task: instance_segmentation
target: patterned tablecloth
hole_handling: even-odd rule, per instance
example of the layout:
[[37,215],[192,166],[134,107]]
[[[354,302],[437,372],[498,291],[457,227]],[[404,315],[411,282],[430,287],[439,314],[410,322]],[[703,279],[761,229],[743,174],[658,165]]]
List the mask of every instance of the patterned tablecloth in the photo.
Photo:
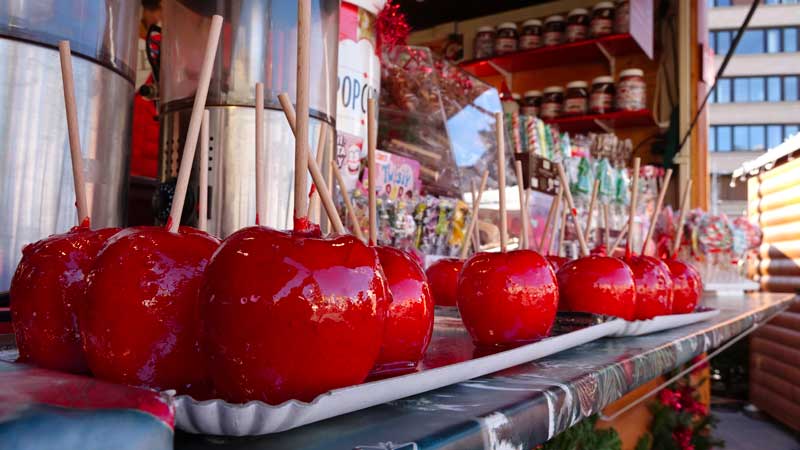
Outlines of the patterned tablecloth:
[[176,433],[175,448],[181,450],[214,449],[307,449],[311,450],[358,449],[412,450],[421,449],[487,449],[498,450],[529,449],[603,408],[635,388],[687,362],[696,356],[716,347],[787,308],[795,298],[793,294],[752,294],[738,297],[704,298],[704,305],[721,309],[720,315],[708,321],[638,338],[607,338],[534,362],[423,394],[385,404],[278,434],[245,438],[220,438]]

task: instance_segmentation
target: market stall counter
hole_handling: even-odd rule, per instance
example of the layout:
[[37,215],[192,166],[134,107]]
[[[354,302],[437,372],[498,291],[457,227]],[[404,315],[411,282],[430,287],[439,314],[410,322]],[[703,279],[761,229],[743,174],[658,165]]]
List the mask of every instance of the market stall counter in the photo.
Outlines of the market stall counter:
[[216,449],[386,449],[401,450],[424,449],[528,449],[546,441],[586,417],[598,412],[630,391],[755,328],[790,306],[796,299],[794,294],[755,293],[741,296],[707,297],[703,299],[704,306],[719,309],[722,313],[706,321],[641,337],[602,339],[537,361],[412,397],[399,400],[281,433],[249,438],[227,438],[177,433],[174,448],[183,450]]

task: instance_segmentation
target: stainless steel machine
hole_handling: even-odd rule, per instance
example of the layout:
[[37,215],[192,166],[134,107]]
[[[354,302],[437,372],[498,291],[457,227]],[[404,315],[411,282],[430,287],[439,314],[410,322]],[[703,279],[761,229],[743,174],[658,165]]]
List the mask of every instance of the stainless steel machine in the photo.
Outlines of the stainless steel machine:
[[93,225],[99,227],[122,225],[124,220],[131,119],[138,33],[139,2],[131,0],[0,0],[0,145],[0,292],[7,291],[23,246],[51,234],[64,232],[77,223],[57,42],[68,38],[72,47],[78,117],[85,162],[88,201]]
[[[163,4],[163,32],[161,44],[160,97],[161,126],[159,171],[161,183],[168,183],[176,177],[184,138],[187,130],[205,38],[212,14],[221,14],[225,20],[207,101],[210,113],[209,186],[208,225],[211,233],[224,237],[241,228],[255,224],[255,83],[259,81],[265,84],[265,128],[267,152],[268,216],[261,224],[279,228],[289,228],[292,214],[294,139],[277,99],[278,94],[286,92],[295,99],[297,3],[293,1],[261,0],[199,1],[191,0],[165,0]],[[312,151],[317,148],[317,136],[322,126],[330,126],[329,145],[333,146],[336,108],[338,28],[339,0],[312,0],[310,105],[312,117],[310,142]],[[162,201],[161,216],[165,219],[169,201]],[[197,192],[197,177],[193,176],[190,191]],[[192,224],[196,217],[189,214],[188,222]]]

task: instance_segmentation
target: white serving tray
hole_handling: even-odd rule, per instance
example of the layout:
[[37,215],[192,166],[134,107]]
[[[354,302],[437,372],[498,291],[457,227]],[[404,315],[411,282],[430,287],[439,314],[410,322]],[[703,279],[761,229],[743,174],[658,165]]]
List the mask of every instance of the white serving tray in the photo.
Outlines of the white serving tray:
[[[458,317],[437,317],[432,347],[442,354],[435,358],[438,362],[423,363],[420,371],[408,374],[333,390],[319,396],[310,403],[291,400],[278,405],[270,405],[260,401],[253,401],[243,404],[232,404],[218,399],[199,402],[188,396],[180,395],[175,397],[176,413],[176,426],[185,432],[232,436],[259,435],[279,432],[333,417],[472,379],[551,355],[607,336],[618,332],[622,321],[614,320],[545,339],[541,341],[486,356],[472,357],[472,350],[464,351],[464,341],[468,337]],[[463,359],[459,362],[439,365],[450,358]]]
[[708,310],[685,314],[680,314],[660,316],[648,320],[630,321],[620,321],[623,325],[615,332],[609,335],[611,337],[628,337],[639,336],[675,328],[707,320],[720,314],[719,309],[710,309]]

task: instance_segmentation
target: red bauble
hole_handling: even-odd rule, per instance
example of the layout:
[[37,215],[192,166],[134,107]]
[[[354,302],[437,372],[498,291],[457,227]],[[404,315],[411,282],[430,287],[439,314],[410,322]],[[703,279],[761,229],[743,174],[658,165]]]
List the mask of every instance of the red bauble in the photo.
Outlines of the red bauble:
[[558,307],[558,289],[554,272],[545,258],[532,250],[518,250],[505,253],[476,253],[465,262],[458,281],[458,306],[463,322],[476,344],[484,346],[506,346],[528,343],[549,336]]
[[570,261],[570,259],[566,257],[559,256],[553,255],[548,255],[545,257],[555,272],[557,272],[564,265]]
[[191,228],[181,228],[178,234],[161,227],[135,227],[126,229],[114,236],[97,256],[88,278],[87,309],[81,329],[90,369],[98,378],[157,389],[175,389],[180,392],[200,396],[207,394],[208,382],[199,345],[199,292],[204,271],[212,254],[219,247],[219,240],[205,233]]
[[366,378],[376,361],[382,344],[386,311],[390,303],[376,251],[350,235],[326,239],[278,231],[262,227],[250,227],[238,231],[226,239],[209,264],[201,301],[202,333],[210,373],[216,392],[227,401],[240,403],[256,399],[277,405],[290,399],[309,401],[329,390],[360,383]]
[[433,296],[436,305],[443,306],[456,306],[457,300],[457,293],[458,277],[464,264],[463,260],[455,258],[444,258],[436,261],[427,268],[426,274]]
[[703,284],[700,275],[694,267],[682,261],[675,259],[664,260],[670,271],[673,283],[673,303],[672,314],[682,314],[694,312],[697,306],[703,290]]
[[23,256],[11,281],[10,292],[12,321],[21,361],[50,369],[76,373],[87,373],[88,369],[81,341],[79,324],[85,305],[86,276],[96,255],[109,238],[120,231],[117,227],[91,231],[87,224],[63,234],[54,235],[26,246],[23,250]]
[[557,276],[560,294],[560,311],[581,312],[613,316],[632,321],[635,317],[636,295],[633,272],[624,262],[616,258],[595,255],[576,259],[566,264],[558,271]]
[[382,347],[373,374],[383,374],[412,369],[421,360],[430,342],[434,320],[434,304],[425,274],[420,265],[405,252],[391,247],[380,246],[376,248],[386,281],[391,302],[387,312]]
[[643,256],[632,256],[625,261],[634,273],[634,277],[636,289],[636,320],[642,320],[650,319],[657,316],[668,315],[672,313],[673,301],[673,285],[669,268],[659,258]]

